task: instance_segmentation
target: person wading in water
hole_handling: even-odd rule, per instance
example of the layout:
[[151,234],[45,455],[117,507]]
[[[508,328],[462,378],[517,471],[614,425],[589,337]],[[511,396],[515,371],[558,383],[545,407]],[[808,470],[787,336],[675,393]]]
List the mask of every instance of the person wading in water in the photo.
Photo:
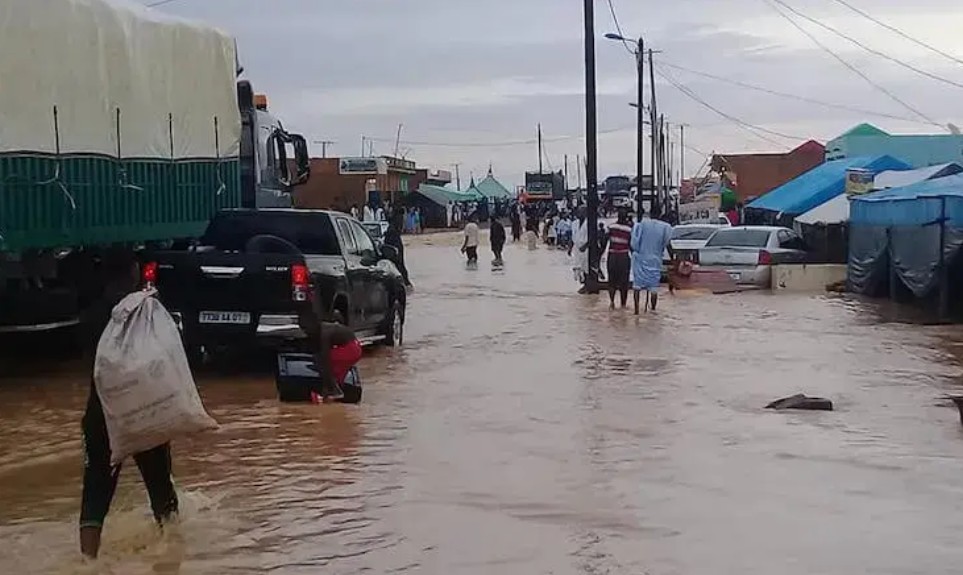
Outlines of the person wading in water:
[[[94,559],[99,555],[102,529],[118,484],[121,465],[112,466],[109,440],[104,411],[94,383],[93,374],[97,348],[102,333],[110,321],[113,308],[126,296],[137,289],[139,281],[139,268],[132,253],[127,250],[117,250],[106,253],[101,264],[108,282],[101,296],[84,314],[83,324],[91,377],[88,399],[82,421],[84,460],[83,485],[79,532],[81,552],[87,558]],[[170,444],[166,443],[133,456],[147,490],[155,520],[162,525],[174,519],[178,511],[178,501],[171,475],[171,457]]]
[[654,217],[646,217],[643,210],[639,221],[633,227],[630,243],[630,248],[632,255],[632,278],[634,293],[635,315],[640,314],[640,294],[643,290],[647,293],[646,304],[655,312],[658,301],[658,291],[661,280],[663,254],[667,249],[671,258],[675,256],[671,246],[672,229],[669,224]]
[[618,212],[617,222],[609,226],[609,247],[607,263],[608,279],[608,289],[610,297],[610,309],[615,309],[615,298],[617,291],[621,296],[621,307],[625,308],[627,304],[631,265],[630,252],[630,243],[632,232],[632,222],[627,210],[622,207]]
[[503,264],[502,253],[506,239],[506,235],[504,227],[498,220],[496,216],[491,216],[490,233],[490,239],[491,247],[494,257],[493,265],[499,266]]

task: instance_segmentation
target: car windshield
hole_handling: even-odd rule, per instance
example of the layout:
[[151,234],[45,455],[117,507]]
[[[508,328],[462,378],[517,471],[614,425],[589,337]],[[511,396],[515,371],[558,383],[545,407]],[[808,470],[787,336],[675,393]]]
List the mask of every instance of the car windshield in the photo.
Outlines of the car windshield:
[[673,230],[672,237],[673,240],[708,240],[718,228],[709,226],[699,227],[690,227],[678,227]]
[[705,246],[710,247],[765,247],[768,243],[769,237],[771,232],[767,230],[757,229],[724,229],[716,232],[709,240]]
[[205,245],[213,246],[223,251],[243,251],[248,240],[258,235],[272,235],[285,239],[299,248],[303,253],[319,255],[340,255],[341,251],[330,217],[308,211],[301,213],[284,211],[274,212],[265,210],[260,212],[232,211],[219,212],[211,221],[201,241]]

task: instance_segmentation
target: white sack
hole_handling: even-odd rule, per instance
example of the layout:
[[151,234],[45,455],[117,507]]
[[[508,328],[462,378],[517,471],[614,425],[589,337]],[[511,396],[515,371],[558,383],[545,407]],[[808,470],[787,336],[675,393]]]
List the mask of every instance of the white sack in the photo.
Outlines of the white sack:
[[178,437],[217,427],[217,423],[206,413],[198,394],[176,324],[152,291],[137,291],[125,297],[112,311],[110,322],[99,339],[94,370],[95,386],[103,407],[110,443],[112,464],[118,464],[130,455],[156,447]]

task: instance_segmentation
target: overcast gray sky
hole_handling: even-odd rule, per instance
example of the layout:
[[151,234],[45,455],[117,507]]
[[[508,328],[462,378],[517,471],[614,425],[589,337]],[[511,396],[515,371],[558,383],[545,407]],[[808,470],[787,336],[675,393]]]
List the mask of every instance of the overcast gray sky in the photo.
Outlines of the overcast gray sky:
[[[576,155],[584,155],[582,2],[578,0],[176,0],[157,9],[219,26],[237,38],[241,59],[257,91],[268,93],[272,108],[290,130],[303,133],[310,140],[335,140],[328,154],[358,155],[363,135],[376,138],[375,153],[392,153],[398,123],[404,124],[401,150],[423,165],[445,169],[458,161],[464,178],[485,173],[491,161],[497,176],[509,185],[521,183],[523,171],[538,166],[535,145],[490,145],[533,139],[536,123],[542,123],[549,162],[558,170],[569,153],[573,181]],[[915,116],[835,60],[773,10],[767,0],[612,0],[626,36],[644,35],[660,61],[782,91],[910,119]],[[892,132],[927,132],[940,130],[926,124],[833,109],[757,92],[668,68],[674,79],[723,113],[795,138],[756,136],[686,96],[664,80],[657,81],[659,105],[671,122],[687,123],[686,173],[702,166],[705,152],[782,151],[811,138],[824,141],[865,120]],[[596,0],[600,176],[634,172],[634,110],[626,104],[635,99],[635,62],[622,46],[601,36],[614,29],[606,0]],[[958,103],[963,100],[963,89],[920,76],[861,49],[803,20],[798,20],[822,42],[887,89],[938,123],[963,122]],[[852,12],[834,0],[784,0],[799,11],[832,25],[866,44],[939,76],[963,84],[963,66],[914,44]],[[963,60],[963,4],[949,0],[846,0],[853,5]]]

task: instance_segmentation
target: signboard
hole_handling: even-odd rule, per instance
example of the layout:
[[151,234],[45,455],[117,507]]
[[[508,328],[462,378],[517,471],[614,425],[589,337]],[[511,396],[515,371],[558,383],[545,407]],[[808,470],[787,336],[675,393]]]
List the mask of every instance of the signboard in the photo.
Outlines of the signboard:
[[383,157],[387,168],[394,170],[414,173],[416,169],[416,162],[402,158],[388,157]]
[[709,194],[711,195],[700,196],[696,201],[679,205],[679,221],[684,224],[695,223],[716,223],[720,212],[721,198],[718,194]]
[[874,182],[875,175],[872,171],[858,168],[851,168],[846,171],[845,193],[849,196],[853,196],[865,194],[872,191]]
[[339,162],[339,170],[341,175],[350,174],[387,174],[387,165],[384,158],[364,157],[359,158],[341,158]]
[[434,170],[429,170],[427,174],[428,180],[435,181],[450,183],[452,180],[452,174],[450,171],[433,169]]

